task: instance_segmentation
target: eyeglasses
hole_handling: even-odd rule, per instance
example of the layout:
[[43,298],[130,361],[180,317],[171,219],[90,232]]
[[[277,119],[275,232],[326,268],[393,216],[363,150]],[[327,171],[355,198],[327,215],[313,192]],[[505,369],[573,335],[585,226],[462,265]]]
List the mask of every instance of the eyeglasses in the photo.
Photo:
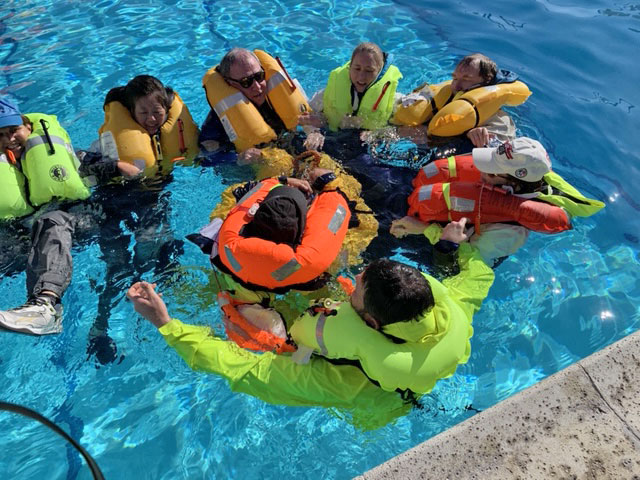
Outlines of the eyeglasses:
[[246,77],[239,79],[235,79],[228,77],[227,79],[234,82],[238,83],[241,87],[245,88],[249,88],[253,85],[254,81],[258,82],[262,82],[265,78],[265,73],[263,69],[259,71]]

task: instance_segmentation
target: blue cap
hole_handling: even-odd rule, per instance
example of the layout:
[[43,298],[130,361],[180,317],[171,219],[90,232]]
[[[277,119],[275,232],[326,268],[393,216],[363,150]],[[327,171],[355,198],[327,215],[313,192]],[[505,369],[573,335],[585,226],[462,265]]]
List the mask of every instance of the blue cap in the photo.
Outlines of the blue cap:
[[5,98],[0,98],[0,128],[14,126],[18,126],[23,124],[20,112],[16,104]]

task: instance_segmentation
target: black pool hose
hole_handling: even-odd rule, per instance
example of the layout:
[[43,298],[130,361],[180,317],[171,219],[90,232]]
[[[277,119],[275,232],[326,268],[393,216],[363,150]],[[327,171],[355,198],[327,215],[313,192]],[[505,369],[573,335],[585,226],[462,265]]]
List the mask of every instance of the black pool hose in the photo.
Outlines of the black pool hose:
[[100,469],[95,461],[85,449],[63,430],[54,423],[45,417],[35,411],[21,405],[0,401],[0,410],[3,410],[19,414],[36,420],[43,424],[64,438],[76,448],[84,458],[93,475],[94,479],[99,480],[104,480],[104,477]]

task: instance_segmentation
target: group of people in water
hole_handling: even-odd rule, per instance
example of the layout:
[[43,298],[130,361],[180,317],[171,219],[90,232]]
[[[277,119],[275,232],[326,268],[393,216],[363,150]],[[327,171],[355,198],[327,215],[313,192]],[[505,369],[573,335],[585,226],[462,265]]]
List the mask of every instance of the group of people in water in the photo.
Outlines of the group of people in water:
[[[204,75],[203,84],[211,110],[200,130],[177,93],[152,76],[141,75],[107,93],[104,104],[105,118],[97,140],[85,151],[73,151],[69,137],[53,115],[21,113],[17,104],[7,98],[0,98],[0,210],[4,229],[33,217],[30,249],[26,266],[28,300],[23,306],[0,312],[0,326],[8,330],[38,335],[62,331],[62,297],[71,279],[71,249],[78,220],[78,205],[93,201],[105,206],[120,199],[124,190],[144,184],[145,197],[134,217],[139,228],[168,223],[157,208],[167,176],[177,161],[199,157],[211,162],[235,161],[253,167],[256,177],[229,189],[201,232],[187,237],[209,255],[220,288],[219,300],[230,341],[211,336],[209,329],[172,319],[154,283],[137,282],[126,292],[136,311],[149,320],[191,367],[223,375],[233,389],[286,405],[383,406],[400,411],[469,359],[473,319],[494,280],[493,267],[523,244],[530,230],[553,234],[570,229],[572,217],[593,215],[605,204],[585,197],[552,170],[549,156],[539,141],[517,136],[513,119],[500,107],[521,105],[531,93],[515,73],[500,69],[481,53],[460,60],[448,82],[421,85],[406,95],[397,91],[402,74],[375,43],[362,43],[355,48],[350,60],[330,73],[326,87],[308,100],[298,82],[290,77],[280,60],[260,50],[232,49]],[[373,238],[390,234],[402,240],[406,235],[424,234],[432,246],[429,260],[421,259],[441,281],[409,265],[381,257],[385,249],[367,250]],[[380,162],[371,146],[380,138],[409,138],[422,153],[422,164],[402,167]],[[277,297],[304,291],[305,309],[290,315],[277,309]],[[105,339],[113,293],[103,295],[93,339]],[[100,245],[108,262],[127,270],[125,244]],[[95,219],[101,234],[112,235],[122,219],[115,213]],[[150,254],[158,271],[167,268],[177,255],[155,251]],[[355,268],[365,257],[368,261],[353,282],[333,274]],[[328,298],[324,286],[338,281],[345,290],[341,298]]]

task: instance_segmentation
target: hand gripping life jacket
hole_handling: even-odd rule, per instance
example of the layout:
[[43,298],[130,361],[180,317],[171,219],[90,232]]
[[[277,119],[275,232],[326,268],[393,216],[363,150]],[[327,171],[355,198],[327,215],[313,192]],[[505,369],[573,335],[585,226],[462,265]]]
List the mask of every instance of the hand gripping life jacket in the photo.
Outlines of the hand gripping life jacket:
[[347,232],[350,216],[349,208],[343,196],[336,191],[320,193],[307,211],[306,226],[300,243],[295,249],[286,244],[280,244],[254,237],[242,237],[241,230],[252,218],[248,213],[251,206],[262,201],[272,188],[276,188],[279,184],[278,179],[266,179],[260,182],[239,201],[224,221],[219,232],[219,257],[224,266],[235,276],[245,283],[262,286],[268,289],[274,289],[309,282],[322,274],[331,264],[341,250],[343,240]]
[[28,183],[30,204],[37,207],[56,198],[63,200],[78,200],[87,198],[90,194],[89,190],[84,184],[78,172],[79,163],[76,157],[68,134],[60,125],[55,115],[47,115],[39,113],[26,114],[32,124],[33,130],[26,143],[21,166]]
[[557,233],[571,228],[570,220],[572,216],[590,216],[605,206],[602,202],[585,197],[554,172],[547,173],[543,178],[547,184],[563,193],[562,195],[534,193],[525,197],[511,194],[501,188],[481,184],[481,172],[476,169],[471,155],[462,155],[438,160],[422,168],[413,182],[414,190],[409,199],[409,215],[416,216],[425,222],[458,220],[463,217],[471,218],[475,224],[488,223],[516,222],[530,229],[544,233]]
[[[210,69],[204,76],[202,80],[209,104],[220,120],[229,138],[234,144],[239,152],[260,144],[269,142],[276,139],[276,133],[265,121],[253,103],[241,92],[227,83],[218,71],[217,66]],[[264,70],[267,83],[267,98],[288,130],[293,130],[297,125],[300,114],[311,110],[304,92],[296,80],[291,80],[288,74],[278,61],[262,50],[253,50]]]
[[[362,128],[371,130],[386,127],[393,110],[395,94],[398,83],[402,76],[397,67],[391,65],[381,77],[368,87],[358,107],[357,116],[362,118]],[[338,130],[340,123],[344,116],[353,114],[351,93],[350,62],[346,64],[332,71],[325,89],[323,99],[323,111],[328,120],[329,126],[333,131]]]
[[315,351],[328,358],[358,360],[367,376],[378,382],[383,389],[388,391],[409,389],[416,393],[428,393],[439,379],[451,376],[459,364],[467,363],[471,348],[469,340],[473,334],[470,315],[453,300],[445,286],[430,276],[425,275],[431,288],[435,303],[433,308],[414,320],[385,325],[383,332],[401,339],[406,343],[396,343],[378,331],[370,327],[355,311],[349,302],[337,303],[334,312],[304,315],[290,327],[291,336],[298,344],[312,347]]
[[188,109],[178,94],[174,91],[174,98],[168,113],[167,119],[160,129],[160,144],[158,145],[155,138],[151,137],[145,129],[132,118],[129,110],[117,101],[110,102],[105,107],[105,118],[104,123],[99,130],[101,137],[110,133],[115,141],[120,161],[135,165],[141,169],[155,167],[162,160],[168,162],[177,158],[193,158],[198,152],[198,127],[194,122]]
[[531,93],[527,86],[522,81],[507,82],[475,88],[466,92],[459,92],[454,95],[451,91],[451,80],[434,85],[426,85],[418,88],[416,93],[424,97],[405,107],[399,105],[394,116],[393,123],[412,126],[420,125],[428,121],[428,134],[445,137],[460,135],[471,129],[482,125],[503,106],[516,106],[525,102]]
[[26,193],[25,184],[26,180],[24,176],[17,166],[10,160],[8,155],[13,155],[9,152],[8,154],[0,153],[0,219],[7,219],[24,216],[33,212],[34,210],[28,202]]

